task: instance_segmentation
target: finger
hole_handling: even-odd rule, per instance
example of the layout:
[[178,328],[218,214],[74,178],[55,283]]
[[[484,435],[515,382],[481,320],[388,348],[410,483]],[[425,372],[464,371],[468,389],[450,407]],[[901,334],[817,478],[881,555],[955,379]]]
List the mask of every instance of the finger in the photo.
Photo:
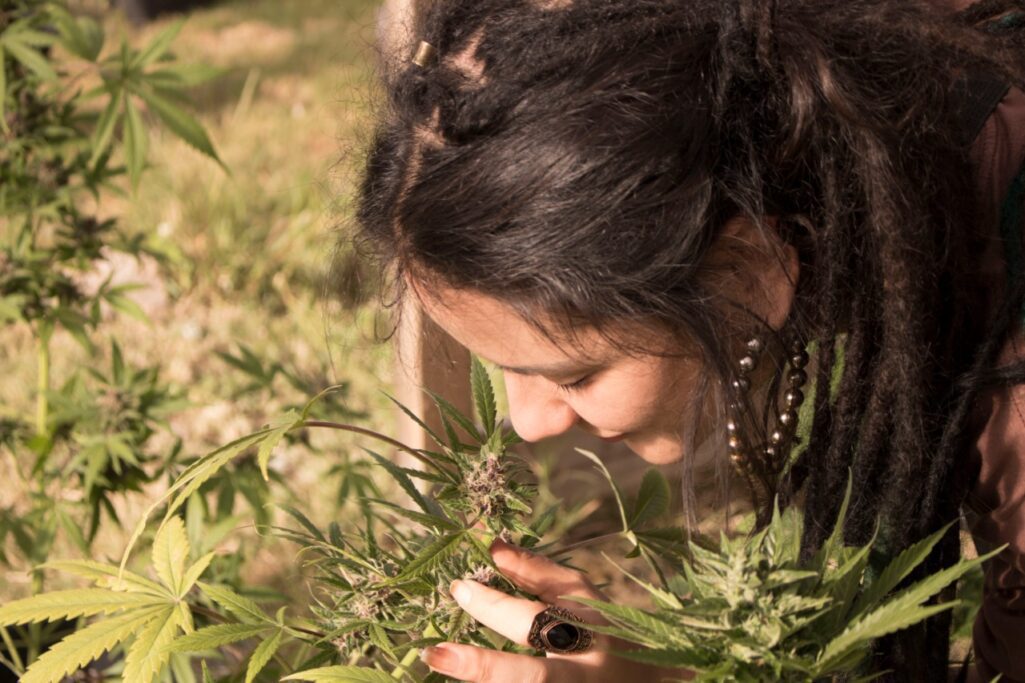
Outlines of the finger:
[[480,623],[522,646],[529,646],[527,639],[535,616],[547,607],[543,602],[514,597],[471,580],[454,581],[450,587],[450,592],[458,605]]
[[578,603],[561,599],[562,596],[582,597],[596,600],[603,599],[602,595],[582,573],[560,565],[544,557],[496,539],[491,548],[491,554],[498,569],[522,590],[537,596],[546,603],[555,604],[578,612],[583,607]]
[[472,683],[543,683],[569,681],[580,682],[585,680],[584,673],[581,668],[564,659],[542,658],[484,649],[473,646],[449,643],[442,643],[425,649],[421,654],[421,658],[432,670],[455,679]]

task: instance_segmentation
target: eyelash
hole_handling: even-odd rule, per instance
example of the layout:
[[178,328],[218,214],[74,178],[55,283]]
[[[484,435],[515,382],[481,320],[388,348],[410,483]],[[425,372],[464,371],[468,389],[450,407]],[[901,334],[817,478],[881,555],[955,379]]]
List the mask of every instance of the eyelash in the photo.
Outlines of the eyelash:
[[569,393],[583,389],[590,381],[593,375],[587,375],[571,383],[565,384],[556,384],[559,390]]

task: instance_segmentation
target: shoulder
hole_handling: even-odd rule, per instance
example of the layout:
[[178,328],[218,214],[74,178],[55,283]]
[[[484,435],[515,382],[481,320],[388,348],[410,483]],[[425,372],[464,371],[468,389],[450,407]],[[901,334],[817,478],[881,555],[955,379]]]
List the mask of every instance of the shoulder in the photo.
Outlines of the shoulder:
[[[1025,384],[992,392],[981,407],[988,411],[974,453],[979,475],[967,501],[971,533],[980,552],[1005,544],[1008,548],[987,563],[982,605],[974,626],[973,639],[977,665],[985,681],[1000,673],[1006,681],[1025,681],[1025,612]],[[1025,334],[1019,331],[1008,343],[1004,351],[1004,361],[1025,359]]]
[[[1025,384],[992,391],[984,400],[985,422],[975,444],[975,457],[978,469],[978,475],[968,500],[969,505],[979,518],[972,528],[973,534],[985,543],[997,544],[1010,543],[1013,550],[1025,558]],[[1019,332],[1009,341],[1004,354],[1004,361],[1025,360],[1025,333]]]
[[[1025,680],[1025,595],[1025,384],[993,390],[981,399],[978,412],[980,428],[972,456],[978,474],[966,504],[972,514],[971,531],[980,550],[1007,544],[1007,549],[987,564],[983,604],[976,622],[973,637],[978,666],[986,681],[1000,673],[1005,681]],[[1025,92],[1013,87],[988,118],[972,149],[972,158],[977,169],[981,204],[992,214],[995,224],[1011,184],[1025,163]],[[1019,328],[1005,343],[1000,360],[1002,365],[1025,360],[1025,329]],[[1007,273],[1002,240],[998,236],[991,244],[988,272],[993,278],[1006,281]]]
[[977,178],[981,202],[988,207],[999,207],[1002,203],[1008,188],[1025,161],[1025,91],[1013,86],[1005,95],[988,118],[973,145],[971,152],[972,160],[977,169]]

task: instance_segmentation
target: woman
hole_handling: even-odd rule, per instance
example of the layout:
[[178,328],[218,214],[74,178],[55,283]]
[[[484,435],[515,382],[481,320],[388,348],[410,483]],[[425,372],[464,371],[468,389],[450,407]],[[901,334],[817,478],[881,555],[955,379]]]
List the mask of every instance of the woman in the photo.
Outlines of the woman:
[[[385,80],[389,100],[370,151],[359,207],[360,229],[405,296],[418,297],[429,315],[461,343],[504,369],[513,425],[527,441],[554,435],[573,425],[625,443],[648,462],[687,461],[699,443],[716,444],[764,507],[774,494],[801,502],[807,519],[804,546],[814,550],[834,523],[848,476],[855,486],[846,539],[864,543],[881,519],[880,544],[892,554],[968,510],[979,542],[1011,546],[987,568],[986,597],[974,634],[978,678],[1025,681],[1025,423],[1019,412],[1022,287],[1019,173],[1025,154],[1025,93],[1006,84],[1021,82],[1020,2],[987,0],[960,15],[906,0],[441,0],[418,22],[416,54]],[[583,681],[656,680],[660,674],[608,656],[601,642],[586,653],[533,658],[451,645],[426,650],[425,659],[436,671],[470,681]],[[479,621],[524,644],[538,612],[564,595],[597,595],[584,577],[501,543],[492,550],[499,568],[540,602],[514,599],[472,582],[456,582],[452,593]],[[879,644],[876,666],[896,680],[937,681],[947,677],[948,619],[937,618]],[[960,544],[953,532],[932,559],[931,570],[956,560]]]

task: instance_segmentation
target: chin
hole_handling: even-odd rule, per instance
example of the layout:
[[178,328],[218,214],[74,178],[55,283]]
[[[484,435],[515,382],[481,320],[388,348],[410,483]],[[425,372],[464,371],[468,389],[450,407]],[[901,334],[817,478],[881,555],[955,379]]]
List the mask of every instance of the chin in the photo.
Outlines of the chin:
[[625,444],[644,461],[654,465],[664,465],[680,461],[683,457],[684,451],[683,445],[678,438],[657,437],[649,438],[629,438],[625,440]]

